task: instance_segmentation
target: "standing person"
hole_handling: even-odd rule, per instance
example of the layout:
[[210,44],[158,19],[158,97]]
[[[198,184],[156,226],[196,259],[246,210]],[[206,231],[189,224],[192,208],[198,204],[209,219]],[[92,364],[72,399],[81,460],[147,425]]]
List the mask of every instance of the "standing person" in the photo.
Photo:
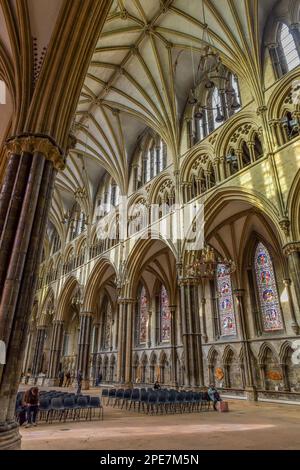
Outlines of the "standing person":
[[162,388],[161,387],[158,381],[156,381],[153,388],[154,390],[158,390]]
[[221,399],[220,395],[217,390],[213,384],[211,384],[208,390],[208,394],[211,401],[213,401],[213,406],[215,411],[217,411],[217,402],[221,401]]
[[80,370],[78,370],[77,377],[77,394],[78,396],[81,392],[82,382],[82,378],[83,380],[82,374]]
[[100,372],[97,377],[95,384],[96,387],[100,386],[100,384],[102,380],[102,376],[101,372]]
[[37,387],[33,387],[26,391],[24,397],[23,405],[26,407],[27,423],[25,427],[37,426],[36,420],[39,407],[39,390]]
[[31,374],[31,370],[30,367],[27,371],[25,379],[25,384],[28,384]]
[[59,387],[62,387],[64,382],[64,372],[65,371],[61,370],[59,372]]
[[69,370],[66,374],[66,378],[64,387],[68,387],[70,386],[71,378],[71,374]]

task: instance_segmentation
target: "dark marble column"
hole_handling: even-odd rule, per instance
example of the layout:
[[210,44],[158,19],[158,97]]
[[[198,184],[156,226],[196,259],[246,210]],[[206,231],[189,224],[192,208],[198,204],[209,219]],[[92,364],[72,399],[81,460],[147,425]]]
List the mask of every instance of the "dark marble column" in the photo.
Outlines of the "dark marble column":
[[80,326],[78,346],[77,369],[77,373],[80,369],[83,377],[82,389],[89,389],[89,370],[90,348],[92,328],[93,312],[80,312]]
[[234,293],[236,297],[237,305],[237,312],[239,317],[243,347],[245,370],[246,392],[249,400],[257,400],[257,392],[255,387],[253,378],[254,372],[252,366],[250,345],[248,339],[248,333],[246,324],[244,298],[245,290],[241,289],[235,289]]
[[182,318],[184,355],[185,363],[185,385],[188,386],[198,387],[204,385],[204,374],[203,367],[202,346],[200,320],[197,287],[187,282],[183,282],[180,287],[181,292],[180,305],[181,314]]
[[126,384],[130,385],[132,381],[132,357],[133,335],[133,326],[134,310],[135,300],[126,298],[122,298],[118,300],[119,310],[119,323],[118,346],[117,373],[117,379],[119,383]]
[[[20,444],[20,436],[18,430],[18,426],[14,421],[16,394],[18,390],[25,347],[30,313],[32,309],[36,286],[37,274],[42,252],[42,242],[45,235],[46,223],[51,201],[56,166],[61,167],[63,160],[61,152],[51,138],[47,136],[24,135],[9,140],[8,147],[18,147],[20,154],[19,163],[11,195],[10,203],[7,209],[0,242],[2,260],[0,277],[2,293],[0,308],[0,339],[5,341],[7,348],[7,362],[0,372],[0,449],[19,448]],[[9,160],[7,171],[12,171]],[[13,152],[9,158],[15,159]]]

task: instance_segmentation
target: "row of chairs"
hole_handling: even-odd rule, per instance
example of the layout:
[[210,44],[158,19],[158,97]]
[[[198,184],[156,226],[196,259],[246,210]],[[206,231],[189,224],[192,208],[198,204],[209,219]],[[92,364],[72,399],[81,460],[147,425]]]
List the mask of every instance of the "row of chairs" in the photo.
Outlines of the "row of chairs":
[[181,412],[179,413],[200,411],[204,410],[209,411],[211,402],[207,394],[202,392],[182,391],[180,392],[176,390],[172,389],[152,390],[154,389],[140,389],[136,388],[132,389],[102,389],[102,401],[106,400],[106,406],[112,404],[113,407],[118,407],[136,411],[140,412],[141,410],[145,413],[150,414],[158,413],[159,412],[172,413]]
[[[76,395],[73,393],[67,393],[52,391],[48,392],[40,393],[39,402],[39,420],[51,423],[56,420],[65,422],[67,419],[78,420],[85,418],[86,420],[91,419],[96,416],[98,410],[98,417],[103,420],[103,407],[100,398],[96,396],[97,397],[86,395]],[[16,405],[16,414],[17,420],[24,409],[22,403],[23,399],[22,395],[18,395]]]

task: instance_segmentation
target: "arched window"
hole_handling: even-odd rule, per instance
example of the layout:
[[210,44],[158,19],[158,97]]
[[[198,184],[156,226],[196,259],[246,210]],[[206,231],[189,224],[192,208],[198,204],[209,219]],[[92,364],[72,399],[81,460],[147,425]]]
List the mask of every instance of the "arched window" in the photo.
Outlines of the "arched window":
[[144,184],[151,180],[164,170],[167,164],[167,146],[162,139],[157,137],[154,142],[153,139],[148,149],[144,151],[144,155],[142,158],[142,168],[143,180]]
[[275,275],[274,274],[273,263],[268,249],[260,242],[257,246],[255,253],[255,258],[254,263],[259,307],[261,312],[263,328],[264,332],[274,331],[283,329],[283,323]]
[[138,301],[137,305],[136,324],[136,334],[137,332],[136,343],[137,345],[141,345],[146,344],[147,338],[147,332],[149,316],[149,303],[146,290],[144,286],[145,285],[141,285],[139,289]]
[[292,70],[300,64],[300,59],[296,44],[294,39],[287,25],[283,23],[280,29],[280,43],[282,48],[288,71]]
[[218,306],[221,336],[231,336],[237,334],[232,289],[231,277],[227,267],[224,264],[220,263],[217,266],[216,280],[217,288]]
[[171,338],[171,314],[169,306],[169,299],[167,291],[164,285],[162,285],[159,294],[159,342],[169,342]]

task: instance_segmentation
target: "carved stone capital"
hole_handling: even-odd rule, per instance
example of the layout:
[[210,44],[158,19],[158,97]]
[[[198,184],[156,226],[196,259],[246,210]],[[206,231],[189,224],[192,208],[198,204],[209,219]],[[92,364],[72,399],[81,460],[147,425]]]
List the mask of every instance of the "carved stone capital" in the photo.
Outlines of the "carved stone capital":
[[52,161],[54,166],[58,170],[63,170],[65,167],[65,158],[61,150],[49,136],[45,135],[34,135],[26,134],[10,138],[5,144],[8,155],[15,153],[19,155],[23,152],[33,153],[40,153],[48,160]]
[[280,219],[279,224],[280,226],[286,236],[289,236],[290,230],[290,220],[287,218],[285,218],[281,220]]
[[257,115],[260,116],[266,113],[268,109],[266,106],[260,106],[257,110]]
[[286,244],[283,248],[283,252],[285,256],[289,256],[293,253],[298,252],[300,252],[300,242],[293,242]]

